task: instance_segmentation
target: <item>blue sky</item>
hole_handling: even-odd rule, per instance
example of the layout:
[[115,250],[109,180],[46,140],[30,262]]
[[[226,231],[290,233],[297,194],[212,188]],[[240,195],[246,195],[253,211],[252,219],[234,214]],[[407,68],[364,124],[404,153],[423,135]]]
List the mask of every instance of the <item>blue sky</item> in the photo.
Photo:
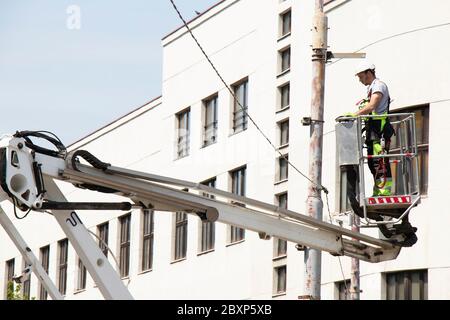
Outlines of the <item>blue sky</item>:
[[[161,38],[182,24],[168,0],[132,0],[128,1],[110,0],[0,0],[0,135],[18,130],[52,130],[67,145],[147,102],[161,94],[162,55]],[[195,11],[204,11],[219,0],[174,0],[187,20],[195,16]]]

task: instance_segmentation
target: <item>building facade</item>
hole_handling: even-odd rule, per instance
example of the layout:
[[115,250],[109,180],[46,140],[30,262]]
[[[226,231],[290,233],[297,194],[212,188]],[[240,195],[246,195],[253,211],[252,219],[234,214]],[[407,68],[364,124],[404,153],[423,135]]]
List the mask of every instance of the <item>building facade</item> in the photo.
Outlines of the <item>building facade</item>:
[[[71,145],[69,150],[86,149],[102,160],[117,166],[201,183],[304,213],[306,204],[307,180],[289,167],[278,151],[285,155],[301,172],[308,173],[309,128],[301,125],[300,118],[310,115],[311,81],[311,25],[314,1],[274,0],[224,0],[189,22],[189,26],[229,86],[231,93],[219,79],[184,27],[178,29],[163,38],[162,96]],[[447,44],[443,41],[450,32],[448,13],[450,6],[446,1],[333,0],[324,7],[329,18],[329,45],[332,52],[363,51],[377,66],[377,75],[388,84],[392,99],[391,110],[416,112],[419,144],[422,199],[421,204],[411,212],[411,223],[418,228],[418,242],[414,247],[403,249],[396,260],[375,264],[361,263],[361,299],[450,299],[450,254],[444,244],[450,240],[445,228],[450,222],[450,210],[446,204],[450,192],[446,181],[450,181],[450,173],[444,169],[448,153],[445,142],[450,133],[446,120],[450,116],[448,96],[450,65],[445,62]],[[296,299],[303,294],[304,256],[292,243],[277,239],[262,240],[257,233],[219,223],[205,224],[196,216],[183,213],[134,210],[130,212],[79,212],[80,216],[120,274],[136,299]],[[33,212],[24,220],[13,221],[67,299],[101,299],[101,295],[71,246],[51,216]],[[365,96],[365,89],[354,75],[355,60],[331,60],[326,70],[325,118],[323,156],[323,185],[329,189],[329,215],[344,211],[340,198],[340,172],[336,171],[334,123],[337,116],[355,109],[355,102]],[[350,258],[339,258],[322,253],[322,299],[345,299],[345,281],[350,278]],[[15,274],[20,274],[23,260],[4,231],[0,228],[0,294],[6,299],[6,282]],[[83,190],[61,183],[65,195],[72,201],[113,201],[112,196]],[[45,299],[46,295],[33,274],[23,289],[28,296]],[[276,146],[276,152],[255,127],[253,120]],[[10,214],[13,208],[7,201],[1,205]],[[327,205],[324,198],[324,220],[329,220]],[[377,236],[378,231],[363,229],[365,233]]]

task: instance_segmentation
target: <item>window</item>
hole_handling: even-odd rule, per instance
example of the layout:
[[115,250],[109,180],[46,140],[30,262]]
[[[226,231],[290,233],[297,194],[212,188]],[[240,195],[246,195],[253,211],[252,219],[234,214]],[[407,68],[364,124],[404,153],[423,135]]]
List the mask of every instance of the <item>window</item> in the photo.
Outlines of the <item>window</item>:
[[280,138],[279,145],[282,146],[287,145],[289,142],[289,120],[286,120],[281,122],[277,125],[279,126]]
[[[286,256],[287,252],[287,241],[281,239],[275,238],[274,239],[274,258],[278,258],[281,257]],[[287,209],[288,199],[288,193],[286,192],[276,196],[277,200],[277,203],[280,208]]]
[[187,233],[188,221],[187,214],[183,212],[175,212],[175,237],[174,252],[173,259],[174,261],[182,259],[186,257],[187,249]]
[[282,37],[290,33],[291,31],[291,10],[288,11],[280,15],[281,25],[281,37]]
[[99,246],[106,258],[108,255],[108,239],[109,227],[109,223],[107,222],[97,226],[97,232],[99,240]]
[[78,264],[77,269],[78,273],[77,274],[77,283],[76,290],[82,290],[86,288],[86,277],[87,275],[86,268],[80,258],[78,258]]
[[176,115],[177,119],[177,125],[178,129],[177,136],[178,136],[177,143],[177,158],[181,158],[189,155],[190,137],[190,109],[188,109],[182,112],[181,112]]
[[274,254],[274,258],[277,258],[286,256],[287,252],[287,241],[281,239],[275,238],[274,239],[274,248],[275,250]]
[[[24,300],[30,300],[31,284],[31,272],[26,275],[24,275],[24,277],[22,280],[22,295]],[[23,266],[24,270],[29,266],[25,260],[23,262]]]
[[68,239],[65,239],[58,241],[58,288],[61,294],[64,295],[66,294],[67,284],[67,273],[68,251]]
[[142,232],[142,256],[141,271],[149,270],[152,269],[153,259],[153,254],[154,232],[154,214],[153,210],[143,210],[143,215],[142,219],[143,223]]
[[235,97],[233,104],[234,105],[233,112],[233,132],[236,133],[247,129],[247,125],[248,119],[247,121],[248,99],[248,79],[242,82],[233,86],[233,89]]
[[[43,268],[46,273],[48,274],[49,270],[49,261],[50,251],[50,247],[48,244],[47,246],[41,247],[40,250],[40,260]],[[39,287],[39,299],[42,300],[47,300],[47,296],[48,296],[47,292],[42,284],[40,282]]]
[[282,194],[277,195],[277,199],[278,205],[280,208],[287,209],[288,205],[288,193],[286,192],[284,193],[280,193]]
[[280,101],[279,102],[279,109],[283,109],[289,107],[290,101],[290,83],[288,83],[283,85],[278,88]]
[[284,265],[283,266],[275,267],[274,270],[275,274],[274,279],[274,294],[281,294],[286,292],[286,288],[287,276],[286,278],[287,272],[287,267],[288,266]]
[[[232,193],[242,196],[245,196],[246,176],[246,167],[241,168],[231,172],[232,184]],[[230,226],[229,243],[239,242],[245,238],[245,229],[240,228],[235,226]]]
[[[429,139],[429,105],[414,107],[400,110],[401,113],[414,113],[416,118],[416,133],[418,149],[418,161],[419,183],[419,189],[421,194],[427,194],[428,186],[428,161]],[[394,182],[396,194],[400,194],[405,192],[404,187],[398,182],[402,180],[404,173],[398,165],[392,165],[392,174]],[[398,133],[392,137],[390,153],[396,153],[400,151],[401,143],[400,139],[409,139]],[[391,121],[396,121],[396,118],[391,118]]]
[[350,291],[351,281],[347,279],[348,280],[336,282],[335,284],[337,292],[338,297],[337,295],[338,300],[351,300]]
[[131,214],[127,214],[119,218],[119,225],[120,229],[119,242],[120,249],[119,253],[119,257],[120,277],[126,277],[129,275],[130,255],[130,234]]
[[217,140],[217,130],[218,126],[217,113],[217,103],[219,97],[215,96],[211,98],[204,100],[203,104],[204,106],[204,110],[203,133],[203,146],[207,146],[216,142]]
[[290,47],[284,49],[279,52],[281,61],[281,68],[280,73],[283,73],[289,70],[290,68]]
[[[202,221],[201,224],[201,239],[200,252],[204,252],[209,251],[214,249],[215,243],[215,223],[213,222]],[[214,178],[209,180],[202,182],[202,184],[210,187],[215,188],[216,180],[216,178]],[[214,196],[205,193],[202,195],[210,198],[214,198]]]
[[415,270],[413,271],[407,271],[391,273],[386,273],[386,300],[428,300],[428,287],[427,270]]
[[10,298],[7,293],[8,293],[8,288],[13,280],[14,275],[15,263],[15,259],[11,259],[7,261],[6,262],[6,268],[5,273],[6,277],[5,286],[5,296],[7,300],[10,300]]
[[283,181],[288,179],[288,155],[284,155],[284,157],[279,157],[278,160],[278,170],[277,181]]

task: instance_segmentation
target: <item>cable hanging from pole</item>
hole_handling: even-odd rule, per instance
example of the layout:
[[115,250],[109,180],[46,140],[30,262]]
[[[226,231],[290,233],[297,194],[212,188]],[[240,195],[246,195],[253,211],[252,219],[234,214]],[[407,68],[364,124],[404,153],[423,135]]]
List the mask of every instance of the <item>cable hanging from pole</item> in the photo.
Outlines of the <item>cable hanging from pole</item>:
[[235,102],[238,104],[242,111],[248,118],[265,139],[272,147],[286,162],[289,165],[297,172],[317,187],[319,191],[324,191],[325,195],[329,193],[328,189],[324,186],[315,182],[302,172],[284,155],[280,151],[258,125],[243,106],[233,91],[223,78],[201,45],[195,36],[173,0],[169,0],[189,33],[205,57],[208,62],[211,66],[222,83],[232,96]]

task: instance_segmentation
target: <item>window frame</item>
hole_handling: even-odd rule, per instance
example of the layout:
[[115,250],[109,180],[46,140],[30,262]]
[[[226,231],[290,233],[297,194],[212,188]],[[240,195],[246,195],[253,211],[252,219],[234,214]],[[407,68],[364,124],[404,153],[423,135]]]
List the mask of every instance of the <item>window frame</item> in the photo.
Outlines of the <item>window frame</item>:
[[[287,264],[283,264],[281,265],[273,267],[274,273],[273,292],[273,296],[277,296],[284,295],[287,293]],[[284,269],[284,273],[279,272]]]
[[130,264],[131,242],[131,213],[129,213],[118,217],[119,223],[118,246],[119,244],[119,265],[120,277],[125,278],[129,277],[130,269]]
[[77,277],[76,288],[76,292],[82,291],[86,289],[87,279],[87,270],[82,261],[80,258],[81,257],[78,257],[77,262]]
[[[202,142],[202,147],[206,147],[213,144],[217,142],[218,124],[218,95],[217,93],[208,98],[204,99],[202,103],[203,107],[202,136],[203,137]],[[212,118],[213,122],[209,123],[209,118]],[[211,112],[207,111],[211,108]],[[210,113],[213,115],[209,117]]]
[[279,50],[279,75],[281,75],[289,72],[291,68],[291,46],[288,46],[284,48]]
[[[22,282],[22,286],[21,290],[22,296],[24,300],[30,300],[31,290],[31,278],[32,274],[31,272],[23,276]],[[28,266],[27,262],[23,259],[23,269],[25,270]]]
[[[292,11],[290,7],[289,9],[279,14],[280,22],[280,28],[279,39],[282,39],[290,35],[292,30]],[[287,23],[287,27],[285,30],[286,25],[286,21]],[[284,19],[288,17],[288,21],[287,19]]]
[[346,279],[344,280],[343,280],[335,282],[336,298],[338,300],[351,300],[351,294],[350,290],[351,286],[351,281],[350,279]]
[[[248,119],[247,112],[248,114],[249,84],[249,78],[245,78],[232,85],[233,92],[232,103],[233,106],[232,111],[232,134],[234,134],[247,130],[248,126]],[[238,90],[241,90],[241,87],[243,91],[242,96]],[[242,119],[242,121],[239,120]]]
[[[199,243],[199,254],[210,252],[215,249],[215,222],[211,222],[205,221],[200,220],[200,227],[199,236],[200,234]],[[216,177],[204,181],[200,184],[205,185],[210,187],[215,188],[216,184]],[[203,196],[213,199],[215,198],[214,196],[206,193],[202,193]]]
[[172,262],[175,262],[187,259],[187,252],[188,230],[188,214],[185,212],[175,212],[173,216],[174,226],[174,242],[173,247]]
[[[48,275],[49,271],[50,253],[50,245],[48,245],[40,248],[40,261],[42,266],[44,270]],[[39,299],[42,300],[47,300],[48,296],[48,293],[43,285],[39,281]]]
[[143,272],[153,270],[154,239],[154,211],[150,209],[143,209],[142,212],[142,227],[141,232],[142,230],[141,247],[142,247],[141,254],[141,258],[140,271]]
[[98,244],[101,250],[104,254],[106,258],[108,257],[108,253],[109,231],[109,222],[105,222],[98,225],[97,226],[97,227]]
[[190,111],[190,107],[184,109],[176,114],[177,137],[176,144],[176,159],[180,159],[189,156],[190,152]]
[[[273,260],[283,258],[287,256],[287,241],[285,240],[274,237],[273,252]],[[288,208],[288,192],[286,191],[275,195],[276,199],[276,202],[277,206],[281,208],[286,209]],[[286,199],[282,200],[281,199],[285,197],[285,198]]]
[[276,179],[275,183],[280,183],[288,180],[289,176],[289,165],[288,160],[289,162],[289,156],[288,154],[284,154],[284,155],[277,158],[277,166]]
[[57,283],[58,289],[59,291],[63,296],[66,295],[67,289],[67,283],[68,253],[68,249],[69,245],[68,240],[66,237],[65,239],[59,240],[58,243],[58,251],[57,272],[58,270]]
[[[245,196],[246,192],[247,170],[247,166],[245,165],[230,171],[231,181],[231,192],[241,196]],[[245,229],[233,225],[229,225],[228,241],[228,245],[235,244],[233,243],[238,243],[245,240]],[[244,205],[237,202],[233,202],[234,204],[239,205]]]
[[[394,272],[388,272],[384,274],[385,292],[385,300],[428,300],[428,269],[418,269],[416,270],[406,270]],[[413,276],[418,275],[419,285],[419,299],[413,299],[414,295],[413,280]],[[394,288],[391,287],[392,281],[393,281]],[[394,297],[390,296],[393,292]]]
[[[284,147],[289,145],[289,118],[283,120],[278,122],[279,136],[279,148]],[[284,135],[283,129],[287,129],[286,130]]]
[[5,295],[4,293],[5,299],[5,300],[9,300],[8,293],[8,285],[13,279],[15,271],[15,258],[14,258],[7,260],[5,263],[5,285],[4,289]]

